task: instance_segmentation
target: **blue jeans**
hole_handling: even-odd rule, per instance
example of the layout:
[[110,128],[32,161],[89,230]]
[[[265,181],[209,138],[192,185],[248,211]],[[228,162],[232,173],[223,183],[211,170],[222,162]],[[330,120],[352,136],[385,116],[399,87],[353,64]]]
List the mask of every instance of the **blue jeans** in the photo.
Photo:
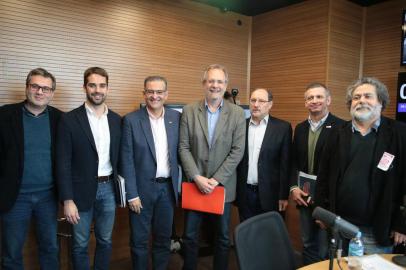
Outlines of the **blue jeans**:
[[[184,261],[183,270],[193,270],[197,268],[198,252],[199,245],[198,244],[200,225],[203,217],[209,214],[195,211],[186,211],[185,224],[185,229],[183,237]],[[215,246],[213,262],[213,270],[226,270],[228,267],[228,257],[230,244],[229,233],[229,227],[231,207],[231,203],[225,203],[223,215],[211,215],[214,217],[216,229]]]
[[130,210],[130,222],[131,234],[130,243],[133,269],[142,270],[148,270],[148,246],[151,227],[152,226],[153,243],[152,244],[152,269],[158,270],[166,270],[170,256],[170,248],[175,199],[171,182],[163,183],[151,182],[153,186],[149,198],[141,198],[142,207],[140,215]]
[[90,270],[90,265],[88,253],[88,245],[90,234],[92,221],[94,220],[94,230],[96,241],[96,247],[94,259],[94,270],[105,269],[109,269],[110,260],[112,248],[112,232],[114,224],[115,214],[115,207],[116,207],[113,183],[113,181],[98,183],[96,198],[93,206],[87,211],[80,211],[79,214],[80,218],[79,223],[73,226],[73,237],[72,252],[73,266],[75,270],[81,269],[86,270]]
[[303,264],[306,265],[321,261],[327,258],[328,254],[328,238],[327,231],[320,228],[315,222],[312,215],[313,208],[301,206],[299,208],[300,214],[300,218],[301,234],[303,245],[303,249],[302,256]]
[[37,239],[39,251],[39,258],[40,268],[43,270],[59,269],[57,237],[57,199],[53,190],[28,193],[19,193],[17,200],[12,209],[1,216],[2,252],[2,265],[1,269],[14,269],[12,270],[24,269],[23,264],[23,258],[22,251],[29,227],[31,218],[34,218]]

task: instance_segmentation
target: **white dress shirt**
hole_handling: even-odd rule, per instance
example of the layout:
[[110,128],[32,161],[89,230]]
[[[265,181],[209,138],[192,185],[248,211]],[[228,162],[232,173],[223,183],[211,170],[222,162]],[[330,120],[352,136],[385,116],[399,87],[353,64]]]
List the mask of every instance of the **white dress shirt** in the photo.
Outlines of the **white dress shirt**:
[[258,125],[251,119],[249,123],[248,134],[248,155],[249,159],[248,170],[247,184],[258,185],[258,161],[261,148],[265,133],[269,119],[269,114],[262,119]]
[[107,106],[105,104],[105,109],[103,114],[99,118],[96,114],[85,102],[86,111],[90,126],[96,146],[97,151],[99,160],[98,167],[98,176],[110,176],[113,172],[112,166],[110,160],[110,134],[108,120],[107,118],[108,110]]
[[165,110],[163,110],[162,115],[158,118],[152,115],[147,109],[149,116],[150,123],[153,136],[154,143],[156,156],[157,166],[156,177],[162,177],[166,178],[170,176],[170,172],[169,153],[167,136],[164,119]]

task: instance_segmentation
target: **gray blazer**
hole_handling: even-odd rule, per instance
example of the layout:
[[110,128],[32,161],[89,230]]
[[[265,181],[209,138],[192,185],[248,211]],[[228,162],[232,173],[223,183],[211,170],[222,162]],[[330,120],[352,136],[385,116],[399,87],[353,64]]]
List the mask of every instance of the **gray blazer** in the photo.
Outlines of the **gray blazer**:
[[226,189],[226,202],[230,202],[234,200],[236,196],[236,168],[243,156],[245,144],[245,120],[242,108],[228,102],[224,102],[216,127],[211,149],[209,149],[208,136],[207,111],[206,110],[204,100],[185,106],[181,118],[179,140],[179,153],[184,171],[188,180],[193,181],[194,176],[201,175],[209,178],[213,178],[220,182]]

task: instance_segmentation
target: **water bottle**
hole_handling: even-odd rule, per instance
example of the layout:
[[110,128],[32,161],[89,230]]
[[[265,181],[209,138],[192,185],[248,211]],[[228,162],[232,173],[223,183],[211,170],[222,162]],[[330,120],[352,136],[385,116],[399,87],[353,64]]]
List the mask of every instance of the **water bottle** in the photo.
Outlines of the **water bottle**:
[[349,257],[356,256],[356,257],[363,256],[364,254],[364,246],[361,240],[361,232],[358,232],[356,236],[357,237],[352,238],[350,242],[349,243],[348,255]]

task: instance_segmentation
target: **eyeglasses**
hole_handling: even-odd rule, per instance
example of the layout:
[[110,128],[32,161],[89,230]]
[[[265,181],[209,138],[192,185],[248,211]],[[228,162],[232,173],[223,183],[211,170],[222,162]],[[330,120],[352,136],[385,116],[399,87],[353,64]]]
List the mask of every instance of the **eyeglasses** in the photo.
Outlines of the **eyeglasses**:
[[264,104],[269,102],[270,101],[259,99],[251,99],[249,100],[251,104],[256,104],[257,102],[261,105],[265,105]]
[[153,95],[155,93],[157,95],[162,95],[166,92],[168,91],[166,90],[159,90],[145,89],[144,92],[146,95]]
[[37,84],[29,84],[30,90],[36,92],[40,90],[41,89],[44,94],[47,94],[53,91],[54,89],[50,87],[46,86],[41,86]]
[[101,89],[106,89],[107,87],[107,83],[102,83],[98,84],[94,83],[87,83],[87,87],[90,89],[94,90],[98,88]]
[[222,80],[218,80],[210,79],[212,80],[208,80],[206,81],[210,84],[212,84],[216,83],[221,85],[226,83],[226,81]]

